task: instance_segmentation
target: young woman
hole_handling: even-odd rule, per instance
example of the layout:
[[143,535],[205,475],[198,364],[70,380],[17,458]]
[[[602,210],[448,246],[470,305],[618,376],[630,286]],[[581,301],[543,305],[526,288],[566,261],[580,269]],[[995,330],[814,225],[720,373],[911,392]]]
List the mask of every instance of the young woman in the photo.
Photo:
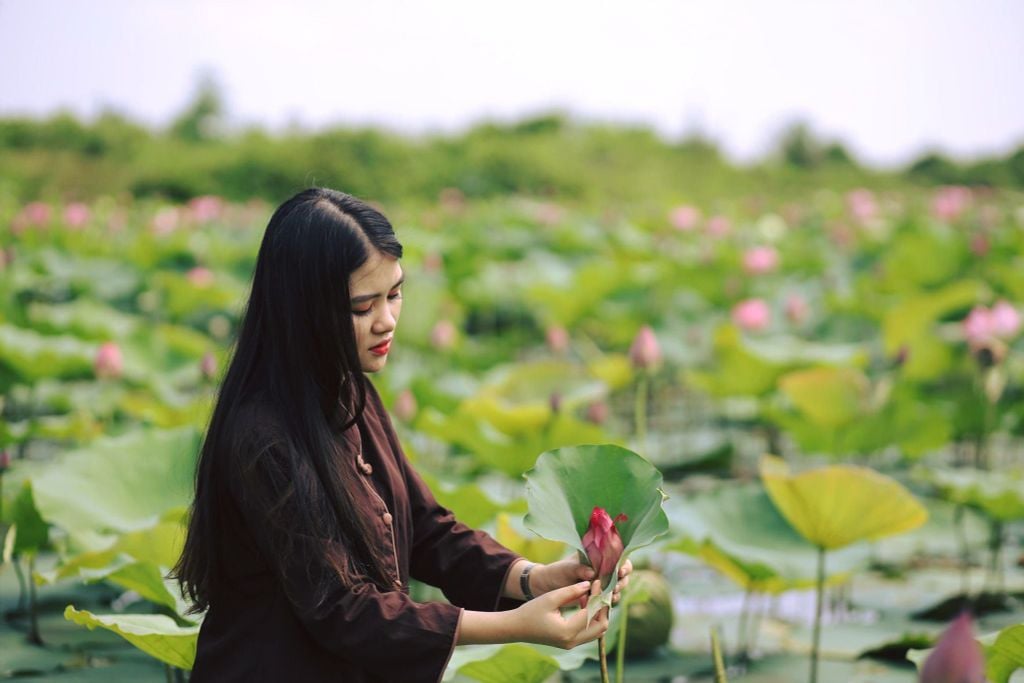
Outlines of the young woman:
[[[403,250],[385,216],[362,201],[330,189],[308,189],[283,203],[270,219],[258,255],[251,290],[231,362],[220,389],[197,465],[195,497],[183,554],[173,572],[194,614],[205,610],[191,683],[246,681],[367,681],[438,682],[456,644],[526,641],[568,648],[596,639],[607,630],[607,609],[586,625],[585,609],[562,615],[559,607],[584,603],[600,587],[591,570],[574,557],[547,565],[535,564],[503,547],[484,532],[468,528],[440,506],[405,457],[377,391],[364,375],[384,368],[401,309],[404,274],[399,261]],[[418,603],[409,597],[410,577],[441,588],[449,602]],[[629,562],[619,576],[615,598],[628,581]]]

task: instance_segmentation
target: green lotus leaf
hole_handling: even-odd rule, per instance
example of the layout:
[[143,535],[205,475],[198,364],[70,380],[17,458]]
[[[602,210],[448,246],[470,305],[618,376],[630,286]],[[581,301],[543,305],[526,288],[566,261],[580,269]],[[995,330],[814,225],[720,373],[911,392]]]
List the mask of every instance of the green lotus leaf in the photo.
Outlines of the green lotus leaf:
[[953,469],[929,467],[915,470],[915,476],[932,484],[943,498],[975,509],[992,519],[1003,522],[1024,519],[1024,472],[1017,470],[1005,470],[997,472],[966,468]]
[[521,533],[514,525],[510,516],[505,513],[499,513],[496,520],[495,539],[500,543],[514,552],[533,561],[546,564],[560,560],[566,553],[566,547],[564,543],[549,540],[535,536],[529,537]]
[[779,388],[800,411],[814,423],[826,428],[841,427],[855,420],[865,410],[869,383],[862,371],[851,368],[835,367],[816,367],[788,373],[779,379]]
[[98,346],[69,335],[47,336],[30,329],[21,328],[8,324],[0,324],[0,366],[6,365],[12,371],[26,380],[33,381],[57,377],[91,377],[93,373],[93,362]]
[[10,506],[11,510],[5,510],[5,517],[17,528],[12,549],[13,553],[33,552],[42,548],[48,542],[48,523],[41,517],[34,501],[32,485],[29,481],[23,481]]
[[101,628],[114,632],[141,650],[161,661],[182,669],[191,670],[196,656],[196,648],[200,626],[179,626],[169,616],[152,614],[118,614],[98,615],[85,610],[76,610],[73,605],[67,605],[64,614],[66,619],[90,629]]
[[782,514],[804,538],[817,547],[830,550],[844,547],[857,541],[875,539],[911,530],[927,521],[927,511],[906,488],[894,480],[868,468],[850,465],[836,465],[809,470],[795,475],[790,473],[788,466],[780,457],[764,455],[760,464],[761,478],[769,495]]
[[476,681],[487,683],[545,683],[559,668],[559,663],[553,658],[543,654],[525,644],[514,643],[503,646],[488,659],[469,662],[457,670],[460,675]]
[[40,466],[32,476],[36,504],[43,518],[67,531],[73,540],[83,549],[106,550],[114,538],[125,532],[143,530],[154,526],[169,509],[188,505],[194,492],[193,476],[200,435],[192,427],[172,430],[142,430],[115,437],[97,439],[85,448],[63,454],[55,461]]
[[[776,594],[814,584],[817,558],[816,553],[782,516],[762,487],[755,484],[721,485],[689,496],[668,500],[665,506],[670,520],[672,541],[664,546],[665,550],[682,552],[698,558],[747,590]],[[847,579],[851,573],[867,565],[870,559],[867,547],[856,547],[838,551],[833,555],[828,579],[829,583],[839,583]]]
[[[526,473],[526,495],[529,511],[525,519],[525,526],[544,538],[565,543],[587,557],[581,540],[588,528],[593,507],[601,507],[614,517],[622,512],[628,518],[616,525],[625,548],[611,576],[615,576],[622,563],[634,549],[648,545],[669,530],[668,518],[661,505],[666,497],[662,490],[662,475],[651,463],[630,450],[610,444],[569,446],[542,453],[533,468]],[[609,604],[616,581],[608,580],[599,600],[590,600],[587,611],[592,617],[603,604]]]
[[723,325],[714,332],[714,367],[709,371],[689,371],[685,373],[685,379],[716,397],[739,396],[761,396],[774,389],[778,378],[787,368],[787,364],[765,359],[754,353],[746,347],[738,330],[733,325]]

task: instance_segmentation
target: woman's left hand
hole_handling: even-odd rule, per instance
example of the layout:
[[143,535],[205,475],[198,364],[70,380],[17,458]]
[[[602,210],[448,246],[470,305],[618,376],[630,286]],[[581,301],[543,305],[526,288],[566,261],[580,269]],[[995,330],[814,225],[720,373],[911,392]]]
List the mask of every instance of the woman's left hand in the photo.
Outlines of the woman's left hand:
[[[578,553],[574,553],[569,557],[550,564],[536,566],[530,573],[531,590],[535,596],[573,584],[581,580],[592,580],[596,578],[594,568],[580,562]],[[612,605],[617,604],[621,596],[621,591],[629,584],[629,576],[634,568],[630,559],[626,559],[619,568],[618,579],[612,595]]]

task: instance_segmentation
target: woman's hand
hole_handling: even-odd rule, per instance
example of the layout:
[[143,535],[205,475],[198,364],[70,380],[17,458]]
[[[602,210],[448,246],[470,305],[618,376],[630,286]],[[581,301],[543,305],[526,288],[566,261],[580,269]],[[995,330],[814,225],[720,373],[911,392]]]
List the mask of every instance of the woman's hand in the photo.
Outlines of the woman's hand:
[[[574,583],[581,580],[592,580],[596,578],[593,568],[580,562],[578,553],[573,553],[570,557],[547,565],[540,564],[532,569],[529,578],[531,590],[536,597],[543,594]],[[621,596],[621,591],[629,584],[629,576],[633,569],[632,563],[628,558],[622,565],[619,570],[617,583],[612,595],[612,605],[617,604]]]
[[[600,595],[600,581],[580,582],[556,589],[525,603],[513,611],[518,623],[518,630],[522,641],[558,647],[567,650],[603,636],[608,628],[608,607],[601,609],[587,626],[587,612],[585,608],[588,598]],[[582,608],[567,617],[561,615],[560,608],[578,602]]]

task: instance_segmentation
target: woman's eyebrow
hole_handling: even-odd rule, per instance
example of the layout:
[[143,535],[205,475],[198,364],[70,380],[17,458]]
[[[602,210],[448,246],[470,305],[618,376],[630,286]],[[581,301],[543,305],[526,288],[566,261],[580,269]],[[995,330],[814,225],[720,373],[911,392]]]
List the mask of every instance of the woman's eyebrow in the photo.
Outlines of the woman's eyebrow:
[[[373,293],[371,294],[366,294],[351,298],[350,303],[353,304],[357,304],[372,300],[380,296],[380,293]],[[405,274],[403,273],[399,280],[389,289],[393,289],[403,284],[405,280]]]

